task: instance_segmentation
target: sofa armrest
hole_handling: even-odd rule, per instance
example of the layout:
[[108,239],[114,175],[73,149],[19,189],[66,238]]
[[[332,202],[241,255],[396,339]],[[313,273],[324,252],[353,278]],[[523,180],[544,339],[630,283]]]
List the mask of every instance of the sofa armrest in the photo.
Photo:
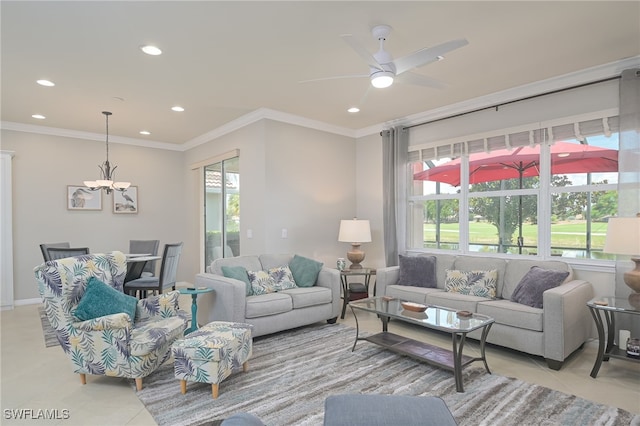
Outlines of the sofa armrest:
[[561,362],[569,355],[579,347],[589,338],[592,327],[592,321],[586,303],[593,298],[594,292],[591,283],[583,280],[574,280],[543,292],[544,328],[544,346],[545,358]]
[[318,276],[316,283],[317,286],[329,288],[332,293],[332,314],[337,317],[339,315],[341,307],[341,287],[340,272],[336,269],[325,267],[323,267]]
[[382,296],[386,295],[386,287],[390,285],[396,285],[399,279],[399,266],[392,266],[388,267],[377,269],[376,274],[376,296]]
[[246,286],[244,282],[234,279],[215,274],[207,273],[199,273],[195,279],[195,287],[201,287],[202,286],[212,288],[213,292],[200,295],[197,302],[198,306],[197,319],[199,323],[205,324],[214,321],[245,322],[246,292]]

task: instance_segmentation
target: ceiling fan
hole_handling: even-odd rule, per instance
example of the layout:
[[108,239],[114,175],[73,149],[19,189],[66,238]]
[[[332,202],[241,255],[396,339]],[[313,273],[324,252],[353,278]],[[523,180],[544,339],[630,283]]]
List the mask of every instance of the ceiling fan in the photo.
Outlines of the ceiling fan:
[[444,88],[444,84],[434,79],[418,74],[410,72],[411,69],[423,66],[443,59],[443,55],[468,44],[467,39],[460,39],[449,41],[433,47],[421,49],[406,56],[394,60],[388,52],[384,50],[384,43],[392,28],[385,25],[379,25],[372,28],[373,38],[379,41],[379,51],[371,55],[351,34],[341,35],[342,39],[358,53],[369,65],[370,73],[361,75],[350,75],[324,78],[302,81],[306,82],[341,78],[364,77],[369,77],[373,88],[383,88],[391,86],[396,80],[404,83],[439,88]]

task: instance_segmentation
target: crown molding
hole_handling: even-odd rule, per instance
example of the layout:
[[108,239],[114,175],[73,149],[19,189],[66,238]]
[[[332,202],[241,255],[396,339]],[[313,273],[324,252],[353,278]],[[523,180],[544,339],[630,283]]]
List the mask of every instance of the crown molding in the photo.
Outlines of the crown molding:
[[[105,135],[68,129],[57,128],[30,124],[2,121],[0,124],[0,128],[4,130],[10,130],[22,132],[39,134],[96,141],[101,142],[105,142]],[[163,142],[137,139],[110,135],[108,142],[128,145],[177,151],[185,150],[180,146]]]
[[265,119],[271,120],[336,134],[352,138],[356,138],[356,131],[351,129],[338,126],[334,126],[320,121],[310,119],[284,112],[267,108],[259,108],[209,132],[190,140],[184,144],[184,151],[211,141],[233,132],[241,128],[259,121]]
[[[589,68],[572,73],[554,77],[487,95],[408,116],[398,120],[384,123],[382,128],[388,128],[396,126],[409,126],[443,118],[462,113],[524,98],[573,86],[618,76],[626,69],[640,67],[640,55],[618,61]],[[379,131],[377,125],[369,128],[371,133]],[[359,136],[370,134],[359,131]]]

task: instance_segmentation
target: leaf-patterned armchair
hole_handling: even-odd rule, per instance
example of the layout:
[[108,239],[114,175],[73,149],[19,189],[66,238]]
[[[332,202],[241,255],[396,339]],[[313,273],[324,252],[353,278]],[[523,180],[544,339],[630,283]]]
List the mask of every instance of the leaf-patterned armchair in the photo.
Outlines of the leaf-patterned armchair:
[[137,389],[142,390],[142,379],[152,373],[170,356],[172,343],[182,336],[187,324],[188,317],[185,312],[179,310],[178,302],[179,292],[173,291],[137,301],[136,313],[134,322],[127,313],[112,314],[85,321],[81,321],[74,317],[73,313],[83,295],[90,277],[94,277],[122,292],[127,263],[124,253],[116,252],[84,255],[46,262],[34,269],[48,319],[55,330],[60,345],[72,362],[74,372],[80,374],[82,384],[86,384],[86,374],[113,376],[135,379]]

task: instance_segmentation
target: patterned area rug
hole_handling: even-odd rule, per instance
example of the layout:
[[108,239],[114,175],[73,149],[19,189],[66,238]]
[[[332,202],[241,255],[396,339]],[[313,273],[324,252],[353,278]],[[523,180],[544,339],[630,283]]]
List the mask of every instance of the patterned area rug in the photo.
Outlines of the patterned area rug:
[[237,372],[221,383],[219,399],[212,400],[210,384],[189,383],[185,395],[181,395],[179,381],[173,377],[173,364],[169,362],[144,380],[144,388],[137,395],[159,425],[212,425],[236,412],[249,412],[259,417],[268,425],[321,425],[323,421],[324,399],[330,395],[350,393],[371,394],[433,395],[443,398],[459,425],[619,425],[640,424],[640,417],[614,407],[593,403],[581,398],[511,378],[487,374],[482,367],[470,366],[463,370],[465,393],[457,393],[452,373],[393,353],[368,342],[359,342],[355,352],[350,352],[356,330],[343,324],[328,325],[321,324],[255,339],[248,373]]
[[39,306],[38,310],[40,317],[43,333],[45,346],[48,347],[58,346],[59,344],[56,336],[55,331],[52,327],[47,317],[43,306]]

